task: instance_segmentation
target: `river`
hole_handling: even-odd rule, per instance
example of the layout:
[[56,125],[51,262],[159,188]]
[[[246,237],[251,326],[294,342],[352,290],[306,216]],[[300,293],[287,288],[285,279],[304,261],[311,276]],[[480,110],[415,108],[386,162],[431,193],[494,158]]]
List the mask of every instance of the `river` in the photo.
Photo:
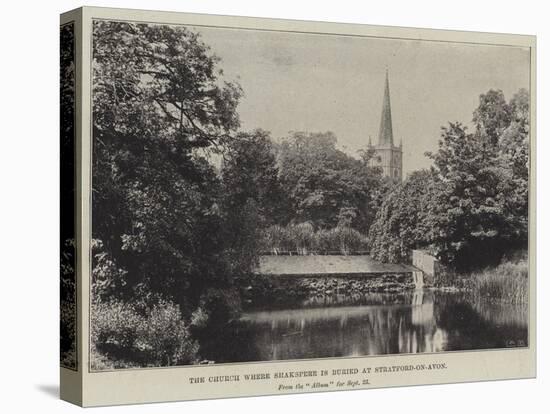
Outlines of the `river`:
[[527,346],[528,332],[527,326],[528,310],[525,305],[499,304],[471,299],[468,294],[423,290],[396,294],[375,293],[353,297],[333,295],[307,301],[294,308],[282,309],[261,309],[245,312],[240,319],[210,334],[209,339],[201,348],[201,356],[218,363],[231,362],[263,361],[411,353],[428,353],[449,351],[491,349]]

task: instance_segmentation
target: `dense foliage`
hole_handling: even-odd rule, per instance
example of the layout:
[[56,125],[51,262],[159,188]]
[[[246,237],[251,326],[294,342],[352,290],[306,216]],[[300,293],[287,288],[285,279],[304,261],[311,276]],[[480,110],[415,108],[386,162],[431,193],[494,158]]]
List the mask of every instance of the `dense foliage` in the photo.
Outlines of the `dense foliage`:
[[433,172],[426,170],[413,172],[402,184],[394,186],[388,193],[377,212],[376,219],[369,232],[369,244],[371,256],[380,261],[396,263],[409,260],[411,248],[427,247],[430,239],[435,233],[434,221],[439,211],[445,207],[437,205],[437,200],[432,197],[438,192],[440,183],[434,179]]
[[148,307],[140,303],[129,303],[118,301],[96,303],[92,315],[92,344],[93,348],[92,357],[92,366],[96,369],[112,368],[132,366],[160,366],[190,364],[197,361],[198,344],[191,338],[188,326],[183,322],[179,307],[170,302],[161,301],[152,307]]
[[[210,291],[223,288],[227,295],[218,299],[233,301],[232,264],[225,255],[226,243],[223,214],[219,210],[222,200],[222,184],[207,156],[225,146],[240,123],[235,109],[241,93],[238,85],[221,81],[221,73],[216,67],[218,60],[196,34],[182,27],[176,27],[96,21],[94,26],[93,71],[94,122],[93,175],[93,236],[96,241],[94,256],[94,281],[99,292],[94,296],[96,311],[119,301],[131,306],[138,301],[145,301],[145,307],[152,313],[163,300],[172,301],[180,307],[182,319],[194,312]],[[162,364],[175,363],[182,358],[166,357]],[[101,339],[101,332],[94,332],[95,337]],[[93,327],[100,330],[104,324]]]
[[77,364],[76,335],[76,288],[75,265],[76,256],[75,241],[75,122],[75,99],[74,28],[73,24],[68,24],[61,27],[60,34],[60,189],[60,346],[60,358],[62,367],[75,368]]
[[234,264],[240,269],[238,273],[242,273],[254,266],[260,249],[261,229],[283,220],[282,216],[284,212],[284,192],[279,177],[279,170],[277,164],[275,147],[267,132],[259,130],[249,133],[240,132],[228,146],[223,158],[221,175],[224,191],[222,207],[226,218],[226,228],[229,235],[227,240],[231,243],[228,247]]
[[298,222],[310,222],[317,228],[334,228],[340,223],[345,222],[358,231],[367,232],[374,218],[376,198],[382,185],[381,169],[369,166],[368,160],[373,154],[365,152],[360,159],[354,158],[336,148],[337,138],[333,133],[311,133],[296,132],[285,138],[279,146],[279,161],[281,182],[288,198],[287,220]]
[[434,165],[421,179],[418,174],[411,175],[404,183],[389,194],[377,214],[377,219],[370,232],[372,254],[376,258],[387,261],[407,260],[411,248],[427,247],[444,262],[460,269],[498,262],[505,252],[525,245],[527,239],[528,213],[528,93],[522,89],[507,104],[501,91],[490,91],[480,97],[480,105],[474,113],[475,133],[469,133],[466,127],[459,123],[451,123],[442,130],[438,151],[427,155],[433,159]]

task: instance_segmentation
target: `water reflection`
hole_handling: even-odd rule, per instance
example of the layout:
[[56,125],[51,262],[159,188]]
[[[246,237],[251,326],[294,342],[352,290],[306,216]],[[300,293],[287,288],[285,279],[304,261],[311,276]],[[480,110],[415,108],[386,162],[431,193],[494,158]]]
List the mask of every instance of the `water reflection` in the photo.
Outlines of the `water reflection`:
[[492,304],[472,301],[465,295],[420,290],[409,294],[373,294],[355,298],[359,304],[351,305],[353,298],[324,297],[304,303],[303,308],[284,310],[260,310],[243,314],[240,320],[211,335],[211,340],[200,349],[203,356],[217,362],[236,362],[354,356],[498,348],[510,346],[522,346],[527,344],[527,310],[524,306]]

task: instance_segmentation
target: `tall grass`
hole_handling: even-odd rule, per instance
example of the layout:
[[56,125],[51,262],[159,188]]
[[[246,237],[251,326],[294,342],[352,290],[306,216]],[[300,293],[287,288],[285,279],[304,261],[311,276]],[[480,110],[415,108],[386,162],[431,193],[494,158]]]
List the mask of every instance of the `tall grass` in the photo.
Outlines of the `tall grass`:
[[275,254],[291,254],[293,253],[301,255],[314,254],[338,254],[349,255],[358,252],[367,250],[367,237],[354,229],[344,226],[340,226],[330,229],[320,229],[316,231],[310,223],[300,223],[298,224],[292,224],[285,227],[279,226],[271,226],[263,231],[262,250]]
[[477,296],[494,300],[511,303],[520,304],[528,302],[529,287],[528,278],[528,264],[526,258],[516,262],[504,262],[495,268],[485,270],[479,273],[473,273],[470,280],[473,292]]

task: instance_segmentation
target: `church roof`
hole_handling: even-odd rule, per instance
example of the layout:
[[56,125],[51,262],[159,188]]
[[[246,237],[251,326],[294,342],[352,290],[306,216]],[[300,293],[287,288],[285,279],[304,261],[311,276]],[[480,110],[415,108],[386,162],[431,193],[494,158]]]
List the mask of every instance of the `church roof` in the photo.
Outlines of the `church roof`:
[[378,145],[389,145],[393,146],[393,138],[392,121],[391,114],[390,93],[389,86],[388,71],[386,71],[385,86],[383,102],[381,118],[380,127],[379,132]]

